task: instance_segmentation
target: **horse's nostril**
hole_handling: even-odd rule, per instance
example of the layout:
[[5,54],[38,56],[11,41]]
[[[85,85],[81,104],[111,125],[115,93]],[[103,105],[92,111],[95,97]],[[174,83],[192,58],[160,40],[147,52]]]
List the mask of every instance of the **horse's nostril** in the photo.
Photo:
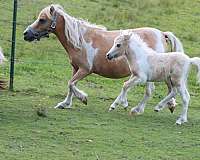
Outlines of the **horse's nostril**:
[[28,32],[26,31],[22,34],[27,35]]

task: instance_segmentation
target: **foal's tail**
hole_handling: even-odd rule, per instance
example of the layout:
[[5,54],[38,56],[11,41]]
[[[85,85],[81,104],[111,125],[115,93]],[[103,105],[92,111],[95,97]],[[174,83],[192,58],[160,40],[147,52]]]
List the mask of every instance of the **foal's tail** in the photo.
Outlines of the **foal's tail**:
[[165,38],[169,40],[171,44],[171,52],[180,52],[184,53],[183,45],[182,44],[180,40],[171,32],[163,32],[163,33],[165,37]]
[[196,66],[197,66],[198,71],[197,76],[198,81],[200,84],[200,58],[198,57],[193,57],[195,58],[190,58],[191,64],[192,64]]

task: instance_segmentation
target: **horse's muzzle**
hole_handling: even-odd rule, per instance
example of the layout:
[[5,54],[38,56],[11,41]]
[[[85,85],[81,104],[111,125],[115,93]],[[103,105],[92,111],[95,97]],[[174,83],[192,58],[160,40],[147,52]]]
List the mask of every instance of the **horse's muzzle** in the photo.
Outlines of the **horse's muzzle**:
[[24,40],[27,41],[31,42],[35,40],[35,36],[34,35],[29,29],[26,29],[23,34],[24,36]]
[[112,60],[114,58],[109,54],[107,54],[106,57],[108,60]]
[[24,31],[23,35],[24,33],[24,40],[27,41],[31,42],[35,40],[38,40],[39,42],[40,38],[47,37],[48,39],[49,35],[49,32],[46,30],[39,32],[34,30],[33,28],[29,27]]

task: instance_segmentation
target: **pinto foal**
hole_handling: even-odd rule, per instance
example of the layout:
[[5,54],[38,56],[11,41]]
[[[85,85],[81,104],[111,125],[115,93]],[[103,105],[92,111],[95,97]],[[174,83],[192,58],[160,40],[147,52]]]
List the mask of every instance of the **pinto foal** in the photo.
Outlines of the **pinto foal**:
[[114,44],[110,50],[107,54],[107,58],[110,60],[121,56],[125,56],[127,60],[132,74],[129,80],[125,82],[122,90],[121,99],[125,98],[127,92],[131,87],[140,83],[146,83],[147,91],[146,95],[143,99],[138,106],[131,109],[131,114],[135,114],[135,115],[143,113],[144,111],[146,101],[148,100],[154,87],[152,82],[163,81],[167,84],[172,86],[171,92],[162,100],[157,105],[154,110],[157,112],[163,109],[170,100],[170,99],[176,95],[177,91],[180,95],[182,99],[183,105],[183,109],[181,114],[179,118],[177,119],[176,124],[181,124],[187,121],[187,113],[190,97],[186,86],[189,69],[192,64],[196,65],[198,69],[198,78],[200,81],[200,58],[194,57],[196,58],[190,58],[186,55],[180,52],[158,53],[148,47],[146,43],[136,34],[130,33],[123,33],[115,38]]

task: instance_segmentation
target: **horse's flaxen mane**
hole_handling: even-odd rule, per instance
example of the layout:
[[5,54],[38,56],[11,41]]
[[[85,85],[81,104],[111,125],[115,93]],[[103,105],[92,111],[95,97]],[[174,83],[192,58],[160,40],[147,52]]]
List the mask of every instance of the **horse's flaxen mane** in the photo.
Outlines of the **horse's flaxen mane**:
[[85,26],[91,28],[102,30],[106,30],[107,29],[103,26],[92,24],[89,22],[82,19],[78,19],[67,14],[64,10],[62,6],[56,4],[55,6],[55,4],[48,7],[54,6],[56,12],[63,16],[63,17],[65,21],[65,35],[68,40],[73,44],[75,48],[79,48],[80,49],[82,48],[83,40],[83,27]]

